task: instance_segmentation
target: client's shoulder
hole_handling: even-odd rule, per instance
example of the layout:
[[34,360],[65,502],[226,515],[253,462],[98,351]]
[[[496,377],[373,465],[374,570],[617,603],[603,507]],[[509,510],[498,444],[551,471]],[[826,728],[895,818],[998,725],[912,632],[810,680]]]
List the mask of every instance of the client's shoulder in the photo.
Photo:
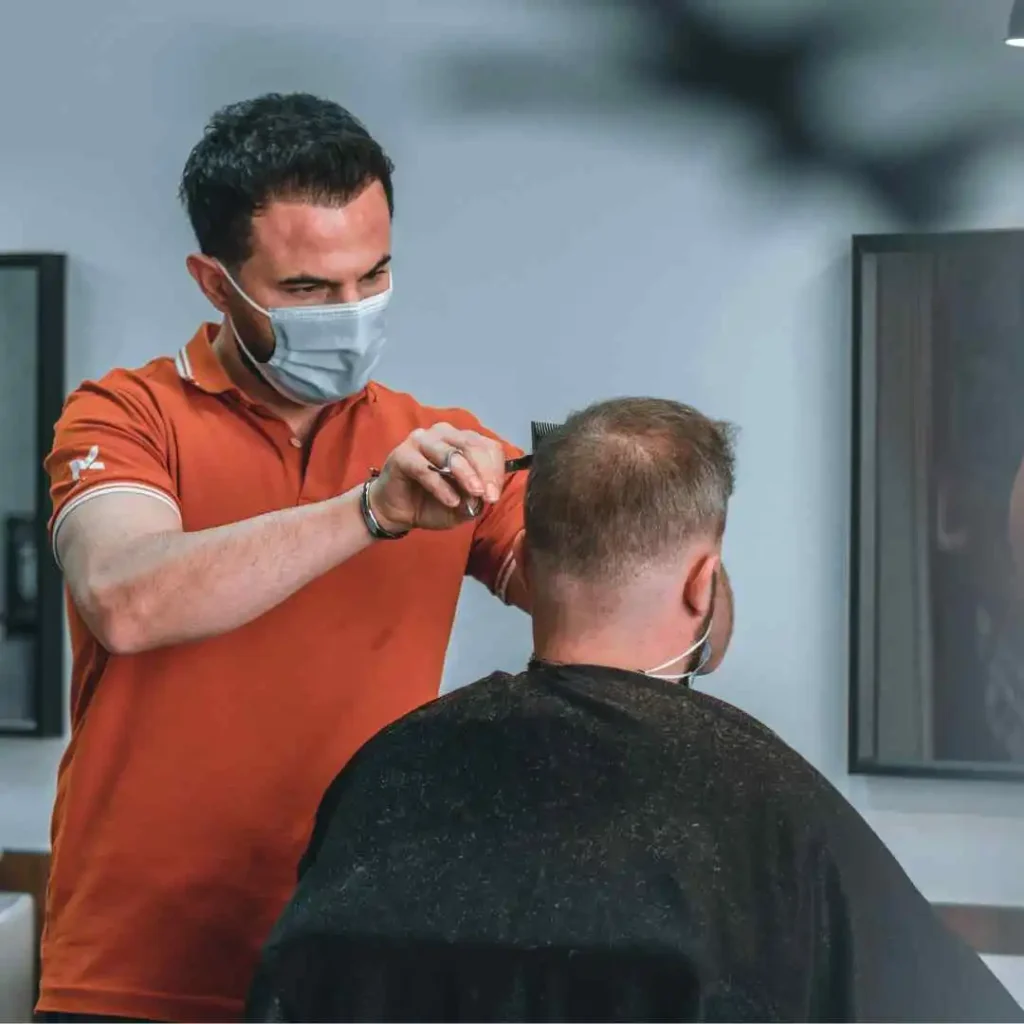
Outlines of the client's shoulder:
[[425,704],[407,713],[380,731],[361,748],[360,754],[379,754],[390,749],[409,750],[409,739],[441,729],[448,730],[459,723],[484,720],[492,722],[506,716],[523,702],[524,676],[497,671],[490,675],[448,691]]
[[780,745],[791,750],[782,738],[773,730],[758,719],[734,705],[720,698],[706,692],[691,690],[689,696],[693,705],[702,714],[716,721],[721,727],[754,744]]
[[381,803],[390,804],[416,793],[429,794],[438,789],[437,780],[452,774],[453,766],[480,751],[480,730],[472,725],[482,723],[492,745],[515,700],[521,677],[498,672],[443,695],[398,719],[372,736],[340,770],[327,789],[318,808],[314,830],[301,870],[313,862],[339,814],[345,823],[343,831],[351,833],[354,821],[367,831],[379,823]]
[[840,795],[816,768],[776,732],[756,718],[724,700],[703,692],[691,691],[692,711],[698,721],[694,724],[708,739],[708,746],[713,755],[719,755],[735,777],[758,783],[763,795],[767,792],[778,792],[790,797],[795,792],[807,795],[819,792],[831,800]]
[[387,730],[406,732],[449,725],[459,721],[494,720],[502,718],[522,706],[526,689],[526,674],[515,675],[502,671],[496,671],[473,682],[459,686],[442,694],[437,698],[404,716]]

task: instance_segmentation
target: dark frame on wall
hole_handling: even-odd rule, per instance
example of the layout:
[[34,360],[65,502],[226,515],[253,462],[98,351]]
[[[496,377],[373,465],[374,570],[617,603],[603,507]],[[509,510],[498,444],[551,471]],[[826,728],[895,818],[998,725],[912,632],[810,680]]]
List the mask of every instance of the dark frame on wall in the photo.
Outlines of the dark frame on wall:
[[911,234],[856,235],[852,239],[852,421],[848,723],[848,769],[851,774],[1010,781],[1024,779],[1024,763],[985,761],[938,760],[906,763],[887,759],[880,755],[878,701],[879,683],[877,639],[880,622],[878,588],[880,562],[878,552],[878,331],[871,315],[878,297],[875,273],[879,257],[886,254],[907,253],[941,254],[968,248],[999,237],[1024,243],[1024,228],[976,231]]
[[56,253],[0,254],[0,268],[21,268],[35,270],[38,282],[36,323],[38,350],[36,386],[36,421],[33,437],[37,459],[35,491],[35,520],[32,526],[37,556],[36,583],[37,590],[33,653],[33,719],[22,724],[0,722],[0,736],[61,737],[65,729],[64,666],[64,601],[62,576],[51,551],[47,527],[50,504],[49,483],[42,460],[52,446],[54,426],[61,414],[65,396],[66,311],[66,256]]

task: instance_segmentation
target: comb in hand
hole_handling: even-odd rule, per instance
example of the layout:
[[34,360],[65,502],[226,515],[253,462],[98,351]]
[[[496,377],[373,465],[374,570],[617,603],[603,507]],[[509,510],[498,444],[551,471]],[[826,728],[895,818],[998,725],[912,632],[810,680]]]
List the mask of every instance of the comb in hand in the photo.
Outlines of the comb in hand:
[[538,446],[543,440],[556,432],[560,429],[561,425],[556,423],[543,421],[533,421],[531,424],[531,443],[532,451],[536,452]]
[[522,470],[528,470],[532,464],[533,455],[541,441],[555,433],[559,429],[560,424],[542,421],[531,421],[531,440],[532,452],[514,459],[506,461],[505,466],[506,473],[512,473]]

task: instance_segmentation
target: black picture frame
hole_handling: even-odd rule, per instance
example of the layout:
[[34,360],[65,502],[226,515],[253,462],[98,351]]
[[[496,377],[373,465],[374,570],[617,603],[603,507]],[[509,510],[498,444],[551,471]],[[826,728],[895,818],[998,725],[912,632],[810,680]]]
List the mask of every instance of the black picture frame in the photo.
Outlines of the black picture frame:
[[865,635],[874,634],[878,627],[876,583],[878,575],[877,546],[875,542],[877,508],[875,470],[877,452],[870,449],[877,444],[874,404],[877,394],[877,342],[863,315],[870,302],[871,260],[887,253],[939,252],[974,245],[995,237],[1015,237],[1024,243],[1024,227],[986,230],[933,233],[864,234],[852,236],[852,416],[848,722],[848,770],[851,774],[913,778],[1008,781],[1024,781],[1024,763],[943,760],[930,763],[902,763],[879,758],[877,701],[878,675],[873,656],[873,642],[865,643]]
[[50,506],[49,481],[42,461],[52,446],[54,426],[61,414],[65,397],[66,317],[66,258],[65,254],[46,252],[0,253],[0,268],[34,269],[37,276],[37,330],[36,421],[33,433],[37,466],[35,489],[35,514],[33,524],[36,557],[36,583],[33,655],[32,720],[16,723],[9,720],[0,721],[0,735],[33,738],[61,738],[65,731],[64,662],[64,599],[62,575],[52,554],[47,528]]

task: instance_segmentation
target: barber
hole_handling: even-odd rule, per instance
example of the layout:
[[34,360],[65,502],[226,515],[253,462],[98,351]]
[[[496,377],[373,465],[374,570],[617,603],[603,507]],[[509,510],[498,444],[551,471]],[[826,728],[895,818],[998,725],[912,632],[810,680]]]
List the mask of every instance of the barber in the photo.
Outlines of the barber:
[[525,474],[505,473],[505,460],[521,454],[461,409],[430,409],[371,380],[383,343],[391,291],[392,164],[360,123],[340,106],[308,95],[267,95],[217,112],[185,164],[181,191],[200,249],[186,261],[191,275],[222,319],[203,326],[176,355],[82,384],[67,401],[46,466],[52,480],[54,548],[67,581],[72,649],[71,741],[58,773],[39,1009],[44,1019],[229,1020],[239,1017],[261,943],[287,899],[321,794],[342,765],[378,730],[436,696],[463,576],[471,573],[508,604],[529,608],[520,566]]

